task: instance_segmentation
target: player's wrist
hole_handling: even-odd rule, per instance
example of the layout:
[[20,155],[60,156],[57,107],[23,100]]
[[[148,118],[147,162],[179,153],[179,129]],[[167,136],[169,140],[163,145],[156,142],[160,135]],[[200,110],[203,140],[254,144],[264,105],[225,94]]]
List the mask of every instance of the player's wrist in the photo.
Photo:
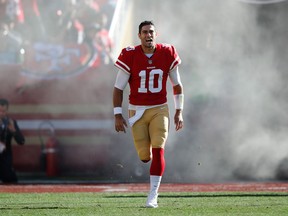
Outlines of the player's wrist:
[[174,101],[175,109],[178,110],[182,111],[184,107],[184,94],[178,94],[174,95]]
[[114,107],[113,111],[114,113],[115,114],[113,115],[122,114],[122,107]]

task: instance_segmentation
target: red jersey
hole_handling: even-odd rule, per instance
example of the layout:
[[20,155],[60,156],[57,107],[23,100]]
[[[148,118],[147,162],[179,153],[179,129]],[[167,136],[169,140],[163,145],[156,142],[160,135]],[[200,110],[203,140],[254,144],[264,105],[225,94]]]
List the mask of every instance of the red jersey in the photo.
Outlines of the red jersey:
[[116,62],[115,61],[115,66],[126,72],[130,74],[129,82],[130,88],[129,102],[133,105],[144,106],[151,106],[156,105],[163,104],[167,102],[167,91],[166,87],[168,75],[171,70],[181,63],[181,60],[174,46],[167,44],[156,44],[156,49],[154,53],[150,58],[145,55],[142,50],[141,45],[133,47],[128,47],[123,49]]

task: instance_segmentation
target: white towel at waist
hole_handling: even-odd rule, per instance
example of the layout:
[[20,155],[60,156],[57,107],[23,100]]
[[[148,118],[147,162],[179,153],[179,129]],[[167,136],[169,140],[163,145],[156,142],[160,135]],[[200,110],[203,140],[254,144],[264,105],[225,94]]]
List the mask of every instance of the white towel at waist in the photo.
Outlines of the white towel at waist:
[[130,126],[132,127],[134,124],[136,122],[142,117],[146,109],[154,108],[155,107],[165,105],[163,104],[156,105],[150,106],[137,106],[130,104],[129,105],[128,109],[130,110],[134,110],[136,111],[135,115],[129,118],[128,121]]
[[132,127],[136,121],[137,121],[141,118],[144,113],[146,109],[136,109],[136,111],[135,115],[131,117],[128,119],[129,123],[130,126]]

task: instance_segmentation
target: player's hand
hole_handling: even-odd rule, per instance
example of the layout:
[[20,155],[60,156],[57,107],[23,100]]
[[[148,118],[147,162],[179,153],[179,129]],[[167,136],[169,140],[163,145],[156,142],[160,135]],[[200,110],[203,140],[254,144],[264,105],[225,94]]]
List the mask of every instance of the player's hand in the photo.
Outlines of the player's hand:
[[177,109],[174,116],[175,130],[177,131],[183,128],[184,125],[183,122],[182,110]]
[[115,117],[115,130],[118,132],[124,131],[122,132],[126,133],[126,128],[128,127],[126,121],[123,117],[122,114],[116,114]]

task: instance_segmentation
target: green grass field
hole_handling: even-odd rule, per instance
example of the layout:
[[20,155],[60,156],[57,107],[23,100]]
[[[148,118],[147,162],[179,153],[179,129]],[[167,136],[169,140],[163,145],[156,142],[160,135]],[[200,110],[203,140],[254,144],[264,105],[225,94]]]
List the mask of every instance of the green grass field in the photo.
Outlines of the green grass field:
[[159,208],[155,209],[148,209],[143,207],[146,199],[146,194],[142,193],[113,193],[107,192],[105,193],[0,193],[0,215],[3,216],[9,215],[14,216],[43,216],[41,215],[62,216],[66,215],[73,216],[103,215],[111,216],[115,215],[124,216],[150,215],[165,216],[173,215],[178,216],[182,216],[189,215],[194,216],[199,215],[203,216],[230,215],[237,215],[241,216],[246,215],[274,215],[272,216],[288,215],[288,193],[261,193],[241,192],[193,193],[161,193],[159,197]]

